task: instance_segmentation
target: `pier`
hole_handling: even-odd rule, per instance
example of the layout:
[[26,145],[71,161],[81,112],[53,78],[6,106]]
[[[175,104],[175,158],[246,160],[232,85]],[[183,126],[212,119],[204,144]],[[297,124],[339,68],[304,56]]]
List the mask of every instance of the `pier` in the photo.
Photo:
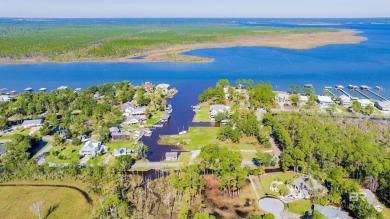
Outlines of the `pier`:
[[323,89],[326,90],[333,96],[336,96],[330,89],[326,88]]
[[370,89],[366,90],[376,96],[385,101],[387,101],[387,99],[380,95]]
[[371,100],[373,99],[362,92],[358,89],[354,89],[354,90],[366,98],[370,100]]
[[344,92],[343,87],[341,88],[340,86],[336,86],[336,90],[340,91],[341,92],[347,96],[352,99],[352,96],[345,91]]

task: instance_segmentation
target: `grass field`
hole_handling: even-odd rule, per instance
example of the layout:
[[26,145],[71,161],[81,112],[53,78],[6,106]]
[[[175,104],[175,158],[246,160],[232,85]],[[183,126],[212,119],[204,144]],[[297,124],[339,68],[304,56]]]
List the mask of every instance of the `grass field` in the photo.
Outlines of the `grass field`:
[[[87,201],[85,197],[78,191],[74,189],[48,186],[20,186],[16,187],[6,186],[0,186],[0,212],[0,218],[6,219],[10,218],[17,219],[34,219],[39,217],[31,212],[29,208],[34,203],[40,201],[44,201],[44,205],[41,211],[42,213],[42,218],[92,218],[93,205]],[[45,185],[49,184],[74,186],[83,190],[87,185],[77,182],[67,181],[63,182],[55,181],[45,181],[43,182],[36,181],[32,182],[15,182],[19,184],[36,184]],[[49,211],[50,207],[52,210],[51,214]]]
[[296,201],[288,203],[288,209],[286,209],[290,212],[301,215],[304,215],[306,211],[311,211],[312,203],[311,204],[310,200],[299,200],[297,201]]
[[219,127],[191,127],[189,132],[187,134],[179,135],[162,136],[159,142],[161,144],[165,144],[178,145],[182,146],[186,150],[198,150],[207,145],[215,143],[224,146],[228,146],[232,147],[235,146],[239,149],[254,150],[259,150],[263,148],[259,145],[254,137],[245,137],[241,139],[240,143],[224,142],[217,139],[217,136],[219,132]]
[[209,114],[210,109],[210,105],[206,103],[201,103],[197,105],[201,107],[199,111],[196,111],[193,121],[194,122],[209,122],[211,121],[210,116],[210,112]]
[[65,149],[60,152],[59,155],[63,155],[64,157],[64,159],[59,159],[59,156],[55,156],[53,153],[54,150],[58,150],[58,147],[52,147],[54,148],[49,151],[50,154],[45,157],[45,160],[48,162],[59,163],[78,163],[80,162],[80,158],[78,153],[80,149],[83,146],[78,146],[69,145],[65,147]]

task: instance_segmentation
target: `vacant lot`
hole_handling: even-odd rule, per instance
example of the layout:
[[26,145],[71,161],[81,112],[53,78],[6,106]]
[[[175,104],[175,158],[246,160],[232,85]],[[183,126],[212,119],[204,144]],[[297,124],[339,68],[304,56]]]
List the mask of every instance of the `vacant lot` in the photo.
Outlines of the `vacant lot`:
[[[17,184],[21,186],[4,186],[7,184],[0,184],[0,218],[6,219],[7,218],[19,219],[38,218],[30,210],[31,205],[39,201],[43,201],[44,205],[41,210],[42,218],[92,218],[92,209],[93,207],[89,196],[84,196],[88,193],[81,193],[86,186],[87,185],[77,182],[69,181],[61,182],[57,181],[31,182],[32,181],[22,182],[19,181],[11,184]],[[58,187],[54,185],[69,186],[73,186],[76,188]]]
[[218,134],[221,128],[218,127],[191,127],[189,132],[185,134],[181,135],[177,135],[163,136],[158,143],[163,144],[178,145],[187,150],[199,150],[204,146],[216,143],[222,146],[229,146],[234,147],[235,145],[238,149],[255,150],[260,150],[263,148],[258,143],[255,137],[242,137],[239,143],[233,143],[229,141],[221,141],[217,139]]

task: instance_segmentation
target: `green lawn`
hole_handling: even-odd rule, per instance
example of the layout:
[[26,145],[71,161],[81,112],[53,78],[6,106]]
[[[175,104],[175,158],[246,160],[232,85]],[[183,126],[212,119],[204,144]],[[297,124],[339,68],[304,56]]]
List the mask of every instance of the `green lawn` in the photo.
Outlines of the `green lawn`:
[[382,212],[382,214],[383,214],[385,218],[390,218],[390,208],[387,208],[385,207]]
[[311,204],[310,200],[299,200],[287,204],[288,208],[288,211],[296,214],[303,215],[304,215],[306,211],[311,211],[312,203]]
[[[260,181],[262,192],[263,195],[268,194],[273,195],[277,197],[281,195],[277,192],[274,192],[270,190],[270,187],[271,183],[277,179],[278,179],[284,183],[286,181],[292,178],[295,174],[296,173],[290,171],[285,173],[281,172],[275,173],[270,173],[260,176]],[[279,190],[282,188],[286,188],[288,187],[284,184],[280,185],[278,185]]]
[[108,147],[108,152],[112,152],[115,150],[113,149],[126,148],[133,149],[133,151],[136,147],[136,144],[135,146],[134,141],[112,141],[108,143],[103,144]]
[[203,146],[211,144],[216,143],[222,146],[235,146],[239,149],[256,150],[262,150],[261,146],[257,142],[257,140],[253,137],[245,137],[241,139],[240,143],[223,142],[217,139],[217,136],[219,132],[219,127],[191,127],[189,132],[185,134],[181,135],[175,135],[163,136],[159,141],[160,144],[178,145],[182,147],[186,150],[200,150]]
[[153,114],[152,118],[146,120],[146,124],[148,125],[152,125],[156,123],[161,119],[163,115],[167,113],[167,111],[157,111]]
[[210,111],[210,105],[207,103],[201,103],[197,105],[201,107],[200,110],[195,112],[195,116],[194,117],[193,122],[209,122],[211,121],[210,116],[209,109]]
[[[53,151],[55,150],[59,150],[59,147],[52,147],[54,148],[49,151],[50,154],[45,157],[45,160],[48,162],[59,163],[79,163],[80,161],[79,155],[78,153],[80,149],[83,146],[77,146],[69,145],[65,147],[65,149],[60,152],[58,156],[53,155]],[[61,155],[65,156],[65,159],[59,159],[59,155]]]
[[[16,187],[0,186],[0,200],[4,200],[0,202],[0,218],[6,219],[10,218],[17,219],[34,219],[39,217],[31,212],[29,208],[33,204],[39,201],[43,201],[44,203],[42,210],[42,218],[93,218],[93,205],[88,203],[87,201],[81,193],[73,189],[69,188],[42,186],[20,186]],[[45,182],[37,181],[28,182],[19,182],[25,184],[37,184],[41,185],[46,184],[68,185],[73,186],[83,189],[87,186],[83,185],[80,187],[81,183],[73,182],[43,181]],[[54,208],[51,214],[48,213],[49,208]]]

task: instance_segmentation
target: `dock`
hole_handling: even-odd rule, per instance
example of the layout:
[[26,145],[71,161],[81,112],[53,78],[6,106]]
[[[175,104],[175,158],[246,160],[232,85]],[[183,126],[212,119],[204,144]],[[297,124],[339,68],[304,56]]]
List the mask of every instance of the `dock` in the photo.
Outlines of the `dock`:
[[370,100],[372,100],[372,98],[362,92],[358,89],[353,90],[357,92],[366,98]]
[[326,90],[333,96],[336,96],[331,90],[326,87],[323,89]]
[[376,96],[385,101],[387,101],[387,99],[380,95],[370,89],[366,90]]
[[344,90],[342,86],[336,86],[336,90],[340,91],[341,92],[350,98],[352,98],[352,96],[345,91]]

